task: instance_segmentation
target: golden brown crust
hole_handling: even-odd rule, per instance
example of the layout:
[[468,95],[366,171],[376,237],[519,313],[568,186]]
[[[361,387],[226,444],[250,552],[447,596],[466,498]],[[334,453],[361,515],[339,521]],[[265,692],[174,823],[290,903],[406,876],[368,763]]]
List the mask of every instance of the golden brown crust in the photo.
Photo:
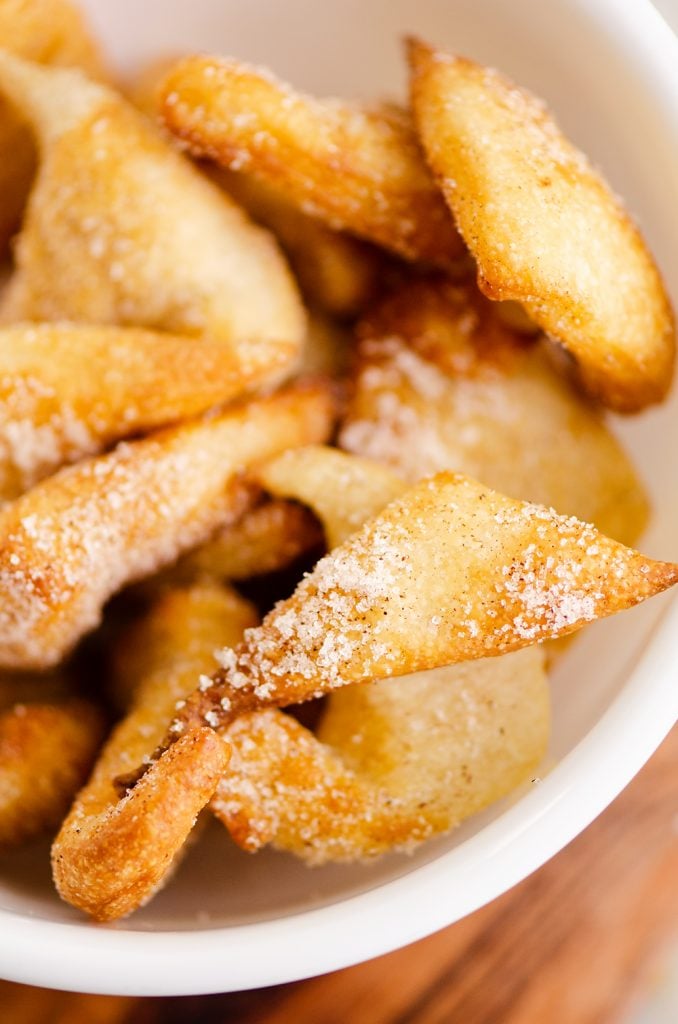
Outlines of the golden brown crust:
[[[484,659],[414,676],[343,688],[330,694],[315,738],[295,721],[277,711],[260,711],[236,720],[226,731],[233,757],[210,805],[240,845],[252,852],[268,842],[313,863],[370,858],[394,848],[408,849],[430,836],[453,828],[460,820],[511,790],[531,772],[543,755],[549,729],[548,690],[540,648],[534,647],[497,659]],[[260,468],[259,479],[274,493],[283,493],[307,503],[323,522],[330,546],[344,542],[364,520],[377,513],[405,487],[392,473],[373,463],[316,445],[283,455]]]
[[331,861],[352,860],[377,856],[394,848],[407,849],[432,834],[425,815],[419,815],[414,822],[401,813],[395,800],[367,778],[361,778],[345,766],[339,755],[291,717],[279,711],[270,709],[243,716],[231,725],[226,733],[232,753],[228,768],[210,804],[212,810],[228,829],[235,842],[250,853],[270,844],[315,864]]
[[[0,39],[2,48],[30,60],[46,65],[80,67],[91,77],[103,80],[106,76],[98,49],[85,24],[81,12],[67,0],[3,0],[0,4]],[[0,250],[4,249],[11,236],[18,227],[36,165],[35,147],[29,131],[18,114],[5,99],[0,99]]]
[[138,326],[250,346],[269,346],[274,353],[278,342],[301,344],[305,327],[303,310],[293,280],[272,236],[252,224],[244,213],[159,135],[146,119],[112,91],[89,82],[77,71],[43,68],[0,53],[0,89],[11,95],[38,133],[43,160],[16,249],[17,271],[3,303],[3,320],[67,320]]
[[[129,715],[124,724],[125,742],[110,743],[100,759],[87,792],[80,795],[84,801],[97,803],[99,797],[91,795],[98,789],[104,799],[110,799],[112,779],[134,766],[159,743],[177,702],[194,688],[198,676],[215,667],[214,650],[221,643],[238,644],[245,629],[257,624],[257,615],[252,605],[225,584],[203,578],[185,585],[168,584],[156,592],[146,612],[129,625],[111,652],[111,668],[114,688],[131,695]],[[130,750],[130,744],[136,744],[139,750]]]
[[436,276],[408,283],[377,306],[360,324],[351,395],[338,441],[350,452],[380,461],[411,482],[443,469],[462,472],[510,496],[553,507],[558,511],[592,523],[604,533],[628,545],[636,542],[648,520],[648,499],[630,461],[608,427],[600,409],[576,391],[555,364],[544,342],[508,325],[501,305],[486,300],[473,284],[458,285]]
[[296,355],[296,345],[281,343],[276,352],[250,347],[133,329],[63,324],[24,324],[0,330],[0,501],[14,498],[62,465],[102,450],[113,441],[187,419],[211,407],[237,398],[261,383],[280,373]]
[[[352,696],[362,707],[359,715],[346,718],[340,702],[331,706],[320,728],[325,742],[279,711],[264,711],[240,718],[224,732],[233,755],[210,806],[244,848],[253,851],[270,842],[313,863],[373,857],[394,848],[407,849],[438,832],[445,831],[521,781],[541,757],[548,730],[548,706],[541,654],[535,648],[506,658],[443,671],[440,678],[404,679],[383,687],[358,688]],[[99,817],[110,802],[113,776],[148,756],[161,736],[165,720],[176,698],[186,696],[193,677],[210,669],[214,650],[220,642],[234,645],[246,621],[236,617],[227,592],[215,585],[168,593],[128,635],[116,657],[116,676],[138,689],[135,704],[126,722],[117,729],[78,804]],[[338,537],[354,529],[359,509],[379,508],[399,485],[387,470],[375,476],[372,464],[328,449],[306,448],[296,458],[284,457],[267,464],[260,476],[314,504],[325,521],[330,535]],[[332,518],[337,492],[330,485],[332,479],[348,490],[345,503],[355,505],[353,517]],[[421,737],[435,737],[438,756],[423,755],[418,766]],[[363,743],[368,733],[376,754],[370,761]],[[413,797],[413,778],[422,792],[419,800]],[[401,761],[408,770],[390,770]],[[99,913],[91,902],[84,908]]]
[[290,501],[275,500],[265,502],[248,512],[238,521],[223,530],[210,542],[189,555],[169,572],[173,579],[205,575],[226,581],[231,580],[238,581],[275,572],[285,568],[306,553],[323,546],[323,533],[315,517],[303,506]]
[[215,664],[213,651],[220,642],[238,643],[244,629],[257,621],[253,608],[231,590],[215,584],[202,583],[191,587],[169,589],[158,596],[145,616],[130,627],[114,652],[114,678],[125,691],[133,694],[131,709],[103,747],[89,782],[78,795],[52,849],[55,880],[62,897],[99,920],[112,919],[133,910],[156,892],[179,853],[199,811],[207,802],[228,759],[226,746],[206,729],[187,737],[178,760],[167,758],[152,767],[142,796],[120,798],[114,780],[152,755],[161,740],[176,703],[189,694],[201,674],[212,670]]
[[172,867],[176,854],[194,827],[197,815],[210,798],[228,762],[228,748],[212,729],[204,728],[186,733],[147,773],[134,790],[98,815],[81,814],[78,802],[63,826],[52,848],[52,866],[55,883],[61,896],[99,921],[109,921],[125,915],[146,902],[163,882]]
[[624,610],[677,583],[678,565],[656,562],[603,536],[593,527],[540,506],[511,500],[465,477],[442,472],[412,488],[317,564],[288,600],[280,602],[234,651],[222,651],[222,668],[209,687],[195,691],[176,720],[175,731],[208,721],[225,724],[238,714],[264,705],[297,703],[351,683],[387,678],[473,659],[501,654],[569,633],[594,620]]
[[102,715],[90,702],[72,699],[57,703],[17,703],[0,714],[0,848],[13,847],[33,839],[57,826],[65,814],[75,793],[84,781],[91,767],[104,732]]
[[58,473],[0,511],[0,664],[9,668],[47,667],[57,663],[81,636],[98,623],[104,602],[123,584],[149,575],[205,541],[217,530],[241,514],[251,497],[238,475],[250,465],[293,446],[325,438],[332,427],[332,403],[324,386],[296,387],[238,407],[218,417],[196,421],[158,433],[142,441],[120,444],[112,453],[85,461]]
[[317,100],[293,91],[264,71],[236,61],[197,56],[184,59],[169,73],[162,89],[162,115],[167,126],[195,155],[208,157],[233,170],[244,170],[275,188],[307,214],[384,247],[405,258],[445,265],[455,262],[464,252],[445,205],[427,170],[408,117],[382,111],[367,110],[334,100]]
[[[302,294],[309,304],[322,312],[345,319],[355,316],[366,307],[377,291],[378,275],[384,261],[383,254],[376,249],[307,215],[283,196],[278,189],[246,173],[242,174],[205,162],[201,168],[258,223],[272,231],[285,251]],[[157,121],[161,112],[163,80],[180,57],[174,56],[152,61],[135,79],[128,93],[134,105],[146,115]]]
[[[233,172],[210,163],[204,163],[201,168],[248,212],[253,220],[272,231],[285,251],[303,295],[312,306],[328,315],[342,319],[352,318],[362,311],[377,291],[378,275],[384,262],[383,255],[376,249],[305,214],[274,188],[246,173]],[[162,103],[163,80],[180,56],[155,59],[137,75],[127,93],[132,102],[150,118],[158,119]]]
[[460,231],[477,262],[479,286],[491,299],[511,299],[522,303],[532,318],[576,357],[586,390],[610,407],[631,413],[665,397],[672,379],[675,356],[675,323],[671,305],[656,267],[636,227],[600,175],[596,173],[583,155],[563,136],[541,102],[493,70],[435,50],[414,39],[409,43],[413,110],[427,159],[453,212]]
[[268,842],[313,864],[371,858],[395,849],[409,850],[422,841],[457,826],[460,821],[510,792],[533,772],[543,756],[549,731],[549,699],[542,654],[537,648],[396,680],[348,687],[331,697],[316,738],[290,717],[274,709],[242,716],[225,732],[233,751],[231,761],[210,805],[241,847],[253,853]]

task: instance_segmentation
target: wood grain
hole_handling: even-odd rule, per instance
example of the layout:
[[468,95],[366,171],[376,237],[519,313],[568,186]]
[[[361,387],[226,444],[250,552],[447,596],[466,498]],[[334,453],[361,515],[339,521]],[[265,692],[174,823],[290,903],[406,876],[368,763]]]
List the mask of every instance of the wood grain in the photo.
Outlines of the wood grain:
[[448,929],[403,950],[359,966],[305,982],[247,993],[186,999],[137,1000],[63,994],[0,982],[0,1020],[18,1024],[245,1024],[557,1024],[612,1024],[635,991],[678,917],[678,841],[674,818],[678,804],[678,731],[674,731],[647,766],[622,795],[582,836],[526,881],[490,905]]

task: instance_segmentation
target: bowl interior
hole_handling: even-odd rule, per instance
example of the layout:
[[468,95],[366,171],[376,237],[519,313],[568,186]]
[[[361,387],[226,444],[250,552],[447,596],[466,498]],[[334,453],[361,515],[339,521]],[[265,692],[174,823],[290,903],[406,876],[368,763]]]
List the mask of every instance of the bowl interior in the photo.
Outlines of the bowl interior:
[[[671,134],[641,65],[578,4],[559,0],[540,5],[528,0],[406,0],[284,0],[145,0],[87,0],[85,5],[102,40],[121,69],[129,72],[151,57],[197,49],[222,52],[266,64],[297,85],[318,93],[373,98],[404,95],[405,76],[399,37],[412,30],[437,43],[495,65],[546,98],[565,127],[602,168],[638,218],[664,270],[675,297],[678,293],[678,221],[666,212],[678,210],[678,123]],[[408,874],[464,843],[489,823],[501,820],[506,802],[473,819],[452,835],[427,845],[411,858],[392,856],[375,865],[308,870],[290,858],[267,851],[253,859],[235,849],[221,830],[209,825],[163,893],[135,917],[112,927],[119,932],[212,929],[243,922],[267,920],[326,905]],[[660,600],[588,630],[573,646],[553,675],[553,739],[541,786],[549,786],[549,769],[574,750],[619,696],[666,602]],[[632,451],[653,497],[656,514],[644,545],[649,554],[678,558],[678,474],[666,472],[666,453],[678,444],[678,413],[675,399],[661,410],[617,425]],[[0,911],[89,928],[74,911],[59,902],[51,889],[46,844],[0,860]],[[628,722],[628,741],[632,742],[633,722]]]

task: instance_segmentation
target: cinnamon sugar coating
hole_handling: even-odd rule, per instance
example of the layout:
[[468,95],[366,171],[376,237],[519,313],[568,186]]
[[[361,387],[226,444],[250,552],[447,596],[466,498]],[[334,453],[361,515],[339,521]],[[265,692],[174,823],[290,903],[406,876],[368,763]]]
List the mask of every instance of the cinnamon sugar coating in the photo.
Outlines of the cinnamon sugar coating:
[[577,361],[582,381],[588,392],[611,408],[630,413],[662,400],[670,387],[675,359],[676,320],[659,272],[639,232],[619,200],[581,152],[562,134],[543,103],[496,71],[434,49],[417,40],[409,40],[413,112],[427,160],[454,215],[456,223],[478,265],[478,284],[490,298],[517,300],[546,332],[559,340]]
[[226,731],[233,755],[210,805],[241,847],[252,852],[269,843],[312,864],[370,859],[396,849],[410,851],[421,842],[456,827],[462,820],[513,790],[533,773],[542,758],[549,732],[549,698],[541,651],[536,646],[503,657],[478,661],[394,680],[349,687],[333,695],[315,737],[291,717],[270,708],[240,717]]
[[0,501],[15,498],[62,465],[99,452],[117,440],[185,420],[213,407],[240,397],[284,370],[295,355],[295,345],[281,346],[276,353],[247,346],[228,345],[206,339],[194,339],[131,328],[60,323],[56,324],[24,324],[0,329]]
[[371,681],[507,652],[573,632],[587,623],[630,607],[677,583],[678,565],[651,560],[603,535],[592,526],[538,505],[512,500],[464,476],[441,472],[413,487],[317,564],[288,600],[280,602],[234,651],[225,649],[221,655],[222,667],[210,686],[196,691],[175,721],[175,731],[204,722],[207,714],[217,725],[259,706],[297,703],[352,683]]
[[112,452],[66,468],[0,510],[0,665],[9,668],[44,668],[58,663],[81,637],[99,623],[104,602],[125,584],[150,575],[210,538],[219,529],[241,514],[251,498],[239,475],[250,465],[294,445],[325,438],[332,425],[332,403],[324,386],[296,387],[241,406],[215,417],[191,422],[133,442],[123,442]]
[[648,499],[636,471],[599,406],[579,393],[542,338],[506,323],[503,305],[488,301],[473,283],[457,284],[436,276],[407,283],[374,307],[358,326],[359,343],[354,361],[351,394],[339,437],[340,445],[351,452],[377,460],[412,482],[443,469],[461,472],[515,498],[543,504],[596,525],[604,533],[626,544],[635,544],[648,520]]
[[[0,5],[0,42],[3,49],[34,62],[54,66],[79,67],[92,78],[104,80],[107,76],[97,44],[90,34],[81,12],[68,0],[1,0]],[[28,197],[37,161],[34,140],[18,111],[4,97],[0,97],[0,251],[3,255],[12,235],[18,230],[22,212]]]
[[187,145],[192,154],[213,159],[231,170],[244,171],[273,187],[306,214],[379,245],[407,259],[449,265],[465,254],[453,222],[422,158],[417,138],[407,114],[390,108],[367,109],[332,99],[318,100],[294,91],[267,71],[233,60],[196,56],[183,59],[169,73],[161,89],[162,114],[167,127]]
[[1,305],[3,321],[67,319],[90,323],[130,325],[277,351],[277,343],[301,345],[306,322],[295,284],[273,237],[248,219],[244,212],[172,147],[143,116],[117,94],[70,69],[47,69],[1,52],[0,57],[0,91],[14,100],[39,138],[40,167],[16,249],[17,270]]

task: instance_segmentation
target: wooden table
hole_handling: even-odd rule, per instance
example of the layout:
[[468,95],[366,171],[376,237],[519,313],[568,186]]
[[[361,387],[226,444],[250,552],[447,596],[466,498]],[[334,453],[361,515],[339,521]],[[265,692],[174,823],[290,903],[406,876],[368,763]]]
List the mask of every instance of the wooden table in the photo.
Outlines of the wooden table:
[[606,1024],[616,1022],[673,928],[678,930],[678,729],[623,794],[582,836],[521,885],[461,922],[413,946],[362,965],[312,980],[248,993],[198,998],[146,1000],[63,994],[0,982],[0,1021],[4,1024],[303,1024]]

